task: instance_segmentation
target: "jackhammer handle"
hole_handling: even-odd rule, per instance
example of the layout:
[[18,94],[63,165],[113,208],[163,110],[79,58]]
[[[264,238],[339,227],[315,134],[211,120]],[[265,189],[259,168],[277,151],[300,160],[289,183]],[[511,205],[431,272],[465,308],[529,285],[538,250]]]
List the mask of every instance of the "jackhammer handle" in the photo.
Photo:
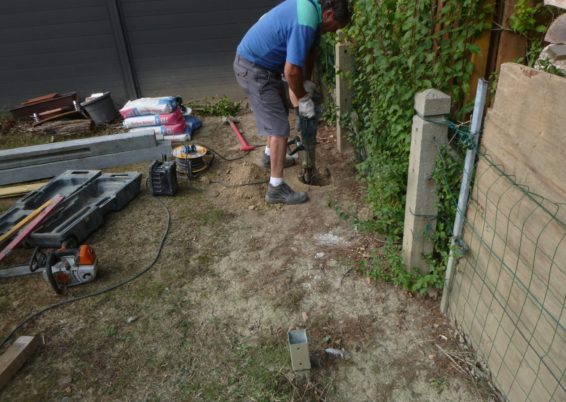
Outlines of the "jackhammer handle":
[[295,137],[295,138],[287,142],[287,146],[294,145],[296,146],[295,149],[290,152],[289,155],[293,155],[300,151],[304,150],[305,149],[299,138],[300,137]]
[[298,146],[288,154],[291,156],[295,154],[300,151],[302,151],[306,148],[303,147],[305,146],[301,144],[302,145]]

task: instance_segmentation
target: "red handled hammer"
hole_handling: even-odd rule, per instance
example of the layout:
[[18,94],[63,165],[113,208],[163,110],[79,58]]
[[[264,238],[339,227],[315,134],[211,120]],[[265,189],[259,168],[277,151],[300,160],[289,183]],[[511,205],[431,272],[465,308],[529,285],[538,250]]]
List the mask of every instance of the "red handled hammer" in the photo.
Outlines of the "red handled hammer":
[[234,132],[238,138],[239,141],[242,145],[240,149],[241,151],[248,152],[256,149],[256,147],[249,145],[238,128],[236,124],[239,121],[233,117],[229,116],[225,117],[223,117],[223,123],[228,124],[229,124]]

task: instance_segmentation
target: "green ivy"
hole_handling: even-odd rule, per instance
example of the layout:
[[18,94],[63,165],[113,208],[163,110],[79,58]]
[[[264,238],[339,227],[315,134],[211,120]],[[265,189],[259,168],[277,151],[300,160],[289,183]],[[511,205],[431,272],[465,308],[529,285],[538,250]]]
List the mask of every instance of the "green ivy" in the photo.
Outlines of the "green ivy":
[[[390,237],[390,245],[385,248],[383,261],[371,265],[375,276],[385,278],[410,290],[424,292],[430,286],[442,288],[443,276],[442,261],[446,255],[454,212],[444,211],[447,221],[439,220],[436,243],[446,242],[430,256],[431,272],[423,276],[407,273],[402,263],[398,244],[402,236],[407,176],[415,95],[424,89],[435,88],[451,95],[455,112],[453,118],[465,115],[472,107],[463,103],[470,90],[469,85],[473,69],[470,59],[471,54],[480,52],[473,40],[491,25],[491,9],[480,0],[446,0],[440,10],[435,2],[407,0],[359,0],[354,2],[354,14],[352,23],[345,32],[346,40],[352,43],[355,65],[352,75],[354,115],[346,120],[353,135],[352,139],[362,160],[358,167],[359,177],[367,185],[367,197],[373,213],[372,227]],[[440,193],[440,204],[447,203],[447,193]],[[461,171],[448,181],[458,181]]]
[[532,32],[541,33],[546,32],[546,27],[537,23],[537,18],[544,8],[542,2],[533,6],[530,5],[530,0],[517,0],[514,11],[510,19],[510,26],[513,31],[528,38],[534,33]]
[[547,32],[547,26],[540,23],[540,21],[547,19],[550,14],[549,8],[544,6],[542,2],[533,6],[530,0],[517,0],[514,11],[510,19],[510,27],[512,31],[526,38],[528,42],[528,48],[524,62],[529,66],[533,67],[543,47],[544,34]]
[[462,105],[464,98],[469,91],[469,83],[473,69],[469,54],[480,51],[473,43],[473,39],[488,27],[489,18],[482,2],[478,0],[456,1],[446,1],[441,11],[436,8],[436,2],[429,2],[402,0],[384,0],[380,2],[361,0],[355,3],[354,21],[347,33],[354,46],[356,68],[353,79],[354,91],[354,107],[358,117],[354,140],[357,146],[364,149],[366,159],[359,166],[361,178],[367,183],[369,200],[381,230],[395,237],[402,236],[407,172],[409,157],[414,98],[415,94],[426,89],[435,88],[450,94],[455,105]]

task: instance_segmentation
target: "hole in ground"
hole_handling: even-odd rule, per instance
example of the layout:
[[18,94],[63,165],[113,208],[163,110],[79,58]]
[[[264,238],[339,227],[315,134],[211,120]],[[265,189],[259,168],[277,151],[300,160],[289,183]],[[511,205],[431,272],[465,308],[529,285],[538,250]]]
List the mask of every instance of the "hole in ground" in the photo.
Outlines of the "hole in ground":
[[331,175],[330,171],[327,167],[319,170],[318,169],[313,171],[308,169],[304,168],[299,175],[298,178],[302,183],[307,184],[313,186],[319,186],[321,187],[330,185],[331,181]]

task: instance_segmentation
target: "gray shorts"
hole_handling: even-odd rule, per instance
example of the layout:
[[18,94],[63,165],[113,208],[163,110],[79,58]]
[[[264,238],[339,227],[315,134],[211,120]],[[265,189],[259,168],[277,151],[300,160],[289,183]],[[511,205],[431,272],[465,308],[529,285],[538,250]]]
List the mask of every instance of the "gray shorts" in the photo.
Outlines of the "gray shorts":
[[263,136],[269,136],[288,137],[290,132],[290,127],[288,119],[288,104],[286,91],[286,87],[282,79],[281,73],[274,72],[263,68],[253,63],[238,55],[236,56],[233,67],[238,84],[242,87],[246,94],[253,110],[256,121],[258,135]]

